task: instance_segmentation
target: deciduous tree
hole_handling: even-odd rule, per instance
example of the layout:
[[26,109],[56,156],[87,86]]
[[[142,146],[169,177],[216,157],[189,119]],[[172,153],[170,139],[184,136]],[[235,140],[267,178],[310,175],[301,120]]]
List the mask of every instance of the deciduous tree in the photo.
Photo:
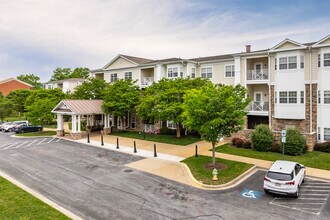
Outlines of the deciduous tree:
[[243,126],[247,112],[247,107],[251,99],[246,98],[246,89],[239,85],[235,86],[217,85],[212,85],[210,86],[205,86],[199,89],[194,89],[188,92],[184,98],[184,102],[183,106],[184,110],[183,117],[184,115],[184,123],[188,128],[199,132],[203,140],[212,143],[212,164],[215,165],[215,144],[217,143],[219,136],[229,136],[231,133],[239,131]]
[[122,122],[124,128],[126,128],[125,120],[128,113],[132,111],[139,102],[140,94],[140,90],[133,80],[128,80],[120,79],[106,87],[104,93],[103,103],[102,107],[105,113],[112,114],[117,117],[119,117]]
[[19,90],[12,91],[7,95],[7,99],[9,99],[12,103],[13,104],[12,106],[13,110],[20,113],[24,113],[26,111],[25,106],[25,101],[26,101],[28,96],[30,95],[31,91],[32,90],[28,90],[23,89]]
[[51,78],[50,81],[55,81],[62,80],[70,78],[88,78],[89,76],[89,71],[91,71],[87,68],[78,68],[80,67],[75,68],[72,72],[71,68],[62,68],[58,67],[53,71],[54,73]]
[[75,91],[72,95],[71,97],[74,99],[103,99],[103,93],[105,89],[109,84],[103,80],[99,79],[92,78],[87,81],[86,81],[82,84],[76,87]]
[[22,74],[18,76],[17,75],[17,79],[29,84],[33,86],[33,88],[38,89],[38,88],[42,88],[42,83],[40,81],[40,77],[33,74],[25,74],[27,75]]

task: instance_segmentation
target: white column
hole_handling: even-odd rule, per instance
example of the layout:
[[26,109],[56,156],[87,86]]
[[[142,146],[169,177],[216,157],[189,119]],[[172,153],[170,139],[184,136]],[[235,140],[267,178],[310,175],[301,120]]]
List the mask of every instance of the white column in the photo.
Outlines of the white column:
[[107,117],[107,123],[108,121],[107,127],[110,128],[110,114],[108,114]]
[[63,130],[63,115],[61,114],[57,114],[57,130]]
[[76,133],[76,115],[72,115],[72,133]]
[[240,62],[240,57],[238,56],[233,59],[235,59],[234,63],[235,61],[235,85],[240,84],[241,82],[241,77]]
[[101,124],[104,125],[104,114],[102,114],[101,117]]
[[78,132],[81,132],[81,124],[80,115],[78,115]]
[[87,115],[86,119],[87,125],[85,126],[89,126],[90,122],[89,124],[89,115]]
[[156,82],[160,80],[162,78],[161,73],[161,66],[162,68],[161,64],[158,64],[156,67],[156,75],[154,72],[154,82]]

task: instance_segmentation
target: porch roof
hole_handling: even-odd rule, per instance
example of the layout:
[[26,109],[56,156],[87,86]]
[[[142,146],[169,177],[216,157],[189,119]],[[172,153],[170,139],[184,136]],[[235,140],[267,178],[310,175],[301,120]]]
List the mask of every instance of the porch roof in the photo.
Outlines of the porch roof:
[[63,100],[50,112],[55,113],[65,114],[74,115],[87,115],[100,114],[104,114],[104,113],[102,109],[102,104],[103,100]]

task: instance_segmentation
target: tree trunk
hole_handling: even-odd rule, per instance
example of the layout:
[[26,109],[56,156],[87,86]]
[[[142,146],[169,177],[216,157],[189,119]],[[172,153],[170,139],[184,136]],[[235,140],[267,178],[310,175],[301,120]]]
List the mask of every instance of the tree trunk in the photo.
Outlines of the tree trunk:
[[215,166],[215,143],[212,143],[212,165]]
[[121,130],[126,130],[126,117],[124,116],[120,118],[122,119],[122,125],[123,129]]
[[176,137],[178,138],[182,137],[181,136],[180,123],[176,123]]

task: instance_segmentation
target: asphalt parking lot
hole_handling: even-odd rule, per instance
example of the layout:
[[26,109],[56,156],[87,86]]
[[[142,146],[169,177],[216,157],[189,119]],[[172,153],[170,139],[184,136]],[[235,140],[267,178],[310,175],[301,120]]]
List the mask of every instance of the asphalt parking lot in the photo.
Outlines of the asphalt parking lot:
[[56,138],[32,138],[24,139],[12,138],[7,134],[0,133],[0,170],[60,205],[85,219],[255,219],[328,219],[330,209],[329,196],[330,186],[325,182],[308,179],[302,187],[300,199],[296,199],[263,194],[262,186],[264,171],[259,171],[238,186],[226,191],[206,191],[197,189],[156,176],[126,167],[125,164],[140,160],[141,157],[121,153],[100,148],[91,147],[86,145]]

